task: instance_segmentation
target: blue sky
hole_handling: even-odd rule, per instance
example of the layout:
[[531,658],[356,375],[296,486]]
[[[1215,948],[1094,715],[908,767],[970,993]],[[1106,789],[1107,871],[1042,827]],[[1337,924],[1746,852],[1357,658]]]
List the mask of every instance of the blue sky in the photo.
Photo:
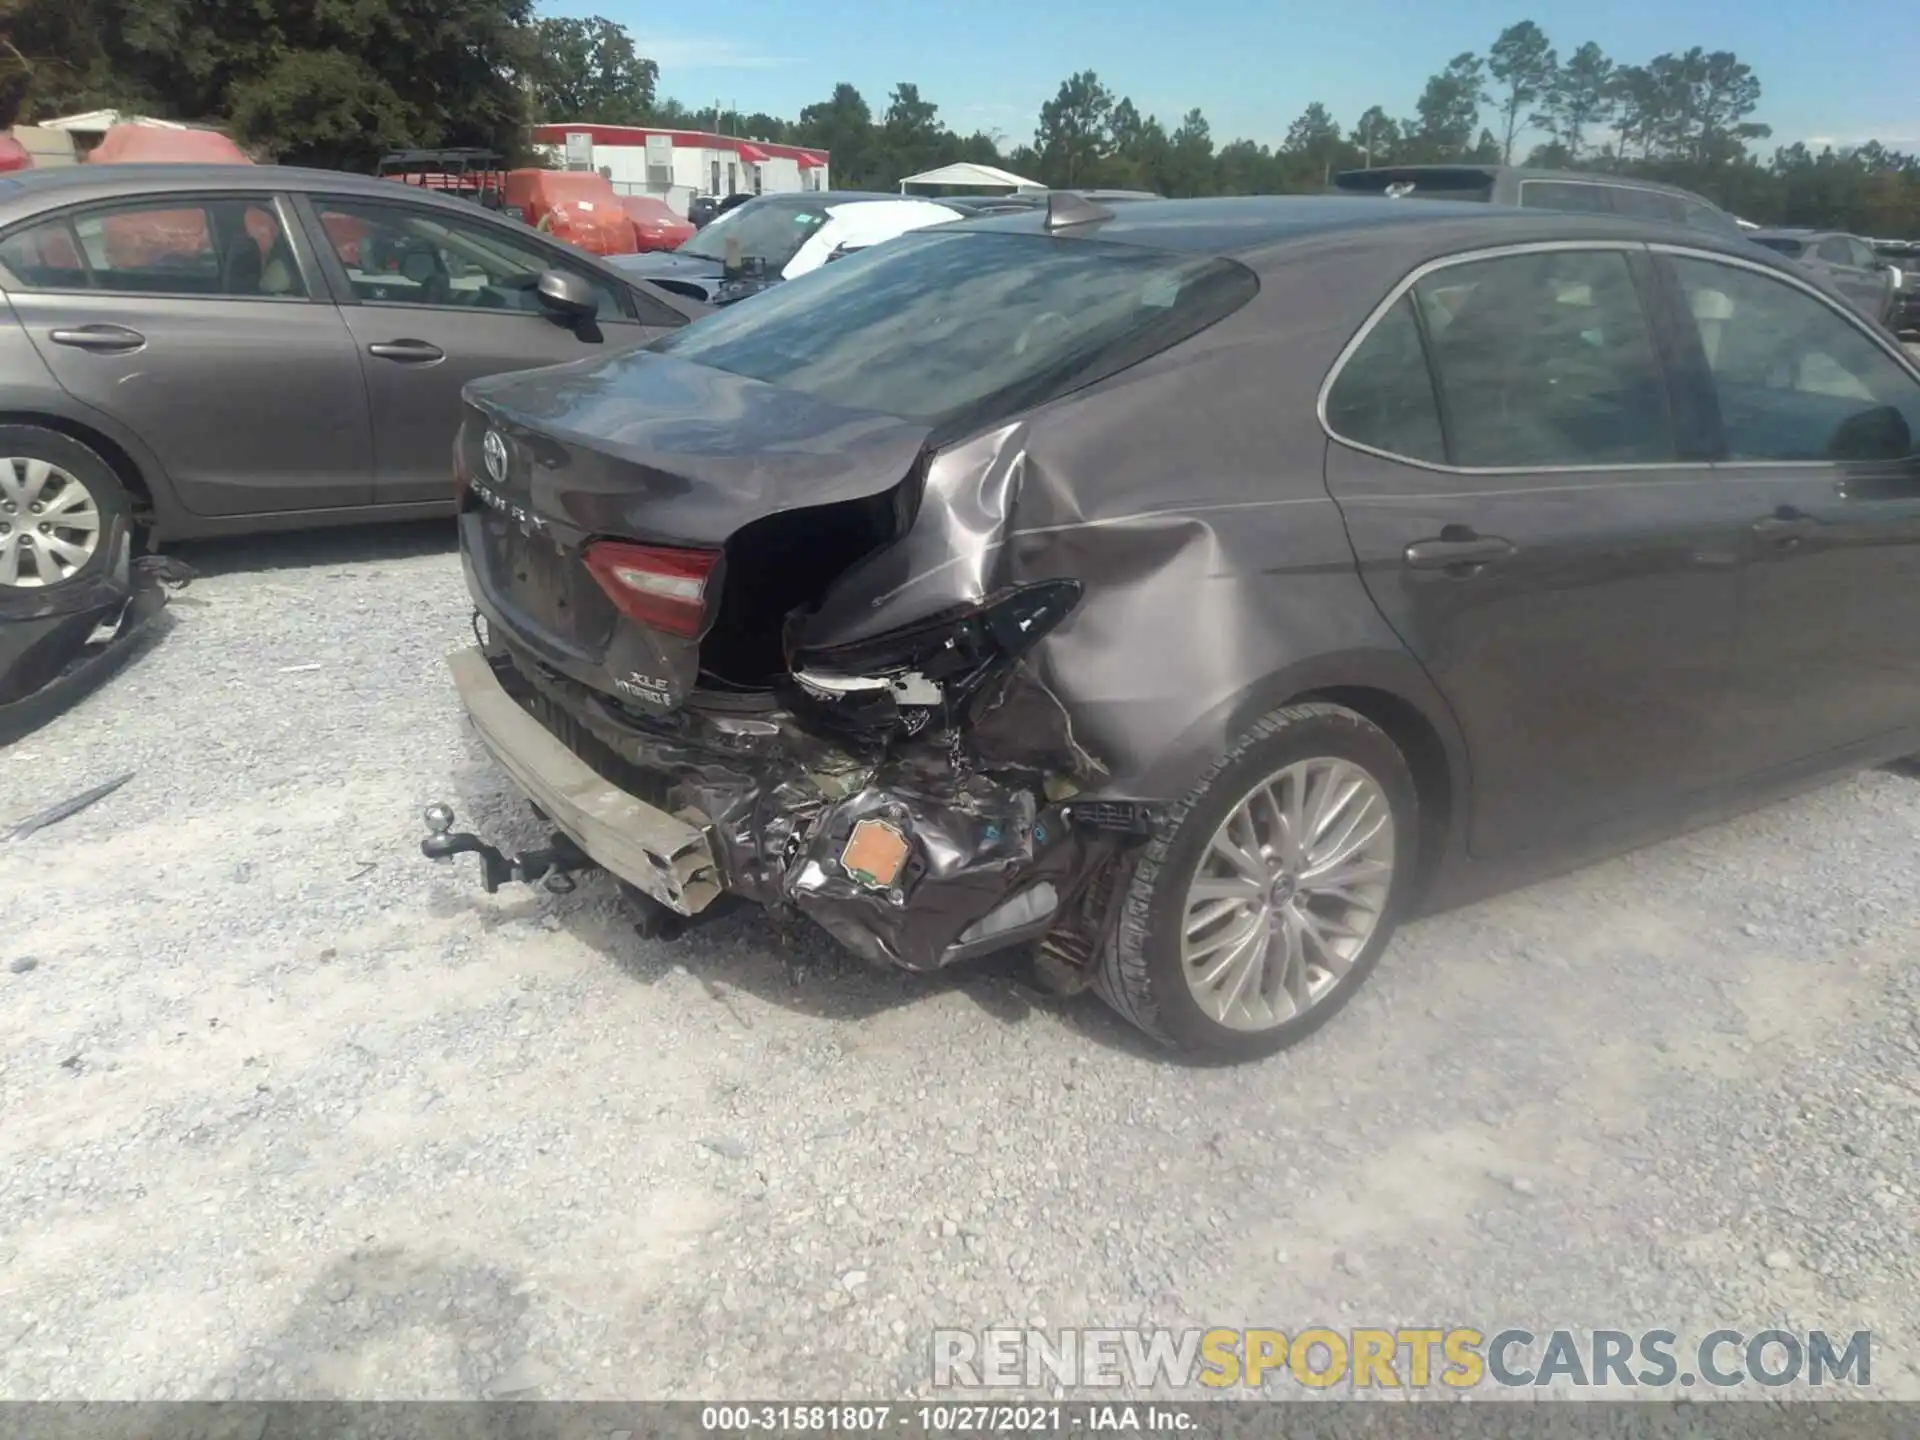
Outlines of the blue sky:
[[1275,143],[1309,101],[1321,100],[1345,126],[1376,101],[1397,115],[1409,115],[1424,80],[1458,51],[1484,50],[1507,23],[1532,17],[1565,54],[1590,38],[1617,60],[1639,62],[1666,50],[1731,49],[1754,68],[1764,87],[1757,119],[1773,126],[1776,139],[1853,143],[1869,137],[1920,150],[1920,84],[1914,81],[1920,14],[1905,0],[1676,0],[1615,7],[1561,0],[1424,0],[1187,0],[1149,5],[1132,0],[982,0],[938,5],[921,0],[739,0],[669,7],[654,0],[562,0],[543,13],[606,16],[625,25],[662,68],[662,92],[695,106],[721,103],[790,117],[846,79],[857,85],[878,112],[896,81],[914,82],[953,129],[1000,131],[1009,144],[1030,140],[1040,105],[1071,71],[1092,67],[1109,87],[1170,124],[1195,105],[1207,114],[1217,142],[1242,136]]

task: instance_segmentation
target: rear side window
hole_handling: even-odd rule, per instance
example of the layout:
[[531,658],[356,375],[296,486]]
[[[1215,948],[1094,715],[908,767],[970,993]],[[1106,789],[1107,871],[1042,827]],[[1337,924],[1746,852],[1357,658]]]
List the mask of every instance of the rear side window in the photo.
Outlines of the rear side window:
[[1446,455],[1437,403],[1411,297],[1403,297],[1375,325],[1344,366],[1328,394],[1327,424],[1339,439],[1397,456],[1435,463],[1444,462]]
[[1254,274],[1230,260],[1175,254],[1090,240],[932,229],[906,235],[774,287],[748,303],[703,318],[652,347],[657,351],[847,406],[927,422],[937,430],[955,431],[1019,412],[1106,376],[1179,343],[1243,305],[1259,288]]
[[308,293],[276,210],[269,201],[237,198],[198,202],[173,199],[107,207],[56,218],[14,233],[0,244],[0,258],[24,286],[48,289],[99,289],[113,292],[186,297],[301,298]]
[[1573,182],[1528,180],[1521,183],[1518,200],[1522,207],[1593,213],[1609,213],[1611,209],[1606,186]]
[[1423,278],[1412,291],[1427,326],[1453,463],[1474,468],[1543,468],[1648,463],[1674,459],[1675,445],[1664,377],[1626,256],[1620,251],[1553,251],[1503,256],[1446,267]]

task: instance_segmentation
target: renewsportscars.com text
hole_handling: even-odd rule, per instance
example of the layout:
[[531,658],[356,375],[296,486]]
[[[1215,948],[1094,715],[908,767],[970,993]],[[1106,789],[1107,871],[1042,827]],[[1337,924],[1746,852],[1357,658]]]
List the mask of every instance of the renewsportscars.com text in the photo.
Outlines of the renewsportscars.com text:
[[937,1330],[932,1336],[933,1385],[942,1389],[1071,1387],[1091,1389],[1257,1391],[1299,1386],[1311,1389],[1397,1390],[1541,1387],[1610,1390],[1807,1386],[1865,1387],[1871,1384],[1871,1334],[1720,1329],[1690,1341],[1671,1331],[1482,1330],[1468,1327],[1312,1329],[1289,1333],[1277,1329],[1141,1330],[1137,1329]]

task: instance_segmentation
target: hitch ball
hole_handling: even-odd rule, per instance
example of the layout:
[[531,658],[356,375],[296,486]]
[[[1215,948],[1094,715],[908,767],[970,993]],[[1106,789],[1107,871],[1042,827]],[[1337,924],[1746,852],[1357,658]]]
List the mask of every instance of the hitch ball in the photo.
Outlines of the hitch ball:
[[445,804],[435,804],[426,809],[423,816],[425,824],[430,834],[439,835],[448,833],[452,828],[455,818],[453,810]]

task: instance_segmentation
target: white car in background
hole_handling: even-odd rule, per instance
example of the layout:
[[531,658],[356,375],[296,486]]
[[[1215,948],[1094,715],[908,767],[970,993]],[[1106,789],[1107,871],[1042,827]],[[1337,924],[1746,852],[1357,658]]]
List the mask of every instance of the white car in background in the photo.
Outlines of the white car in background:
[[836,257],[867,248],[907,232],[963,218],[963,211],[937,201],[875,193],[830,192],[764,194],[716,218],[675,251],[609,257],[611,263],[628,274],[709,304],[728,304],[775,282],[813,272]]

